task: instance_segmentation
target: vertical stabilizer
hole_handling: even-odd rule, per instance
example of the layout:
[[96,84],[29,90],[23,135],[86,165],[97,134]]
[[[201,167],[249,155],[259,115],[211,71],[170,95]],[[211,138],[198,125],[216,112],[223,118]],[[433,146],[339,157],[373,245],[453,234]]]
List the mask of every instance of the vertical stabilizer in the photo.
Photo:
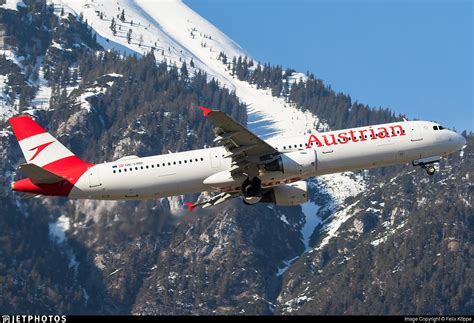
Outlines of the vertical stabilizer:
[[56,161],[69,157],[74,156],[74,154],[58,141],[49,133],[28,116],[11,117],[9,120],[27,163],[31,163],[42,167]]

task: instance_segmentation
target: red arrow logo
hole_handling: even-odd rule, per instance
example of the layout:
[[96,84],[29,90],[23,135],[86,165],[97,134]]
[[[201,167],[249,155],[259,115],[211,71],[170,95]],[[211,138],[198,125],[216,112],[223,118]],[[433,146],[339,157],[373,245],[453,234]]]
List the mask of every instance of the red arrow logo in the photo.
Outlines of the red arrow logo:
[[29,161],[31,161],[35,158],[36,158],[38,154],[48,146],[54,142],[55,141],[50,141],[52,142],[45,143],[38,146],[30,149],[29,151],[32,151],[36,149],[36,151]]

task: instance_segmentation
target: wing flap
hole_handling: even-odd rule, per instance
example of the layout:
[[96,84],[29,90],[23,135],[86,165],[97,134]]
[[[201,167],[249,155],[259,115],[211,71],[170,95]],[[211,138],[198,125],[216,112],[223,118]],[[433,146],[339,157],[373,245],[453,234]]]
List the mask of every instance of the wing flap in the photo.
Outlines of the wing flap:
[[268,156],[272,158],[280,153],[273,147],[222,111],[213,110],[205,107],[200,107],[206,117],[210,119],[214,125],[214,132],[216,136],[214,141],[223,146],[227,151],[223,158],[232,158],[232,164],[231,173],[236,174],[240,173],[257,174],[257,166],[255,162],[262,156]]
[[216,141],[222,144],[230,149],[235,148],[235,144],[239,147],[244,146],[249,147],[245,151],[248,156],[255,155],[259,155],[273,153],[278,154],[278,151],[273,147],[222,111],[212,110],[206,108],[207,114],[206,116],[212,121],[215,126]]
[[192,212],[192,210],[198,206],[202,206],[202,208],[206,208],[220,204],[226,201],[237,197],[241,195],[237,192],[231,193],[223,192],[214,196],[199,202],[193,203],[186,202],[185,204],[186,204],[190,212]]
[[48,184],[57,183],[65,180],[64,178],[49,171],[39,166],[30,163],[20,164],[20,170],[25,173],[32,183],[37,184]]

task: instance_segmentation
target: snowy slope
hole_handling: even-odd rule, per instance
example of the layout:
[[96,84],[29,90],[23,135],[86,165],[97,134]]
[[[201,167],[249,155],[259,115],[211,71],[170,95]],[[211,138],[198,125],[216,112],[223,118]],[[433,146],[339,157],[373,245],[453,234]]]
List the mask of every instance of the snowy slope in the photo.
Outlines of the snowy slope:
[[1,5],[0,4],[0,8],[12,10],[17,10],[17,7],[24,7],[25,5],[22,0],[3,0],[6,2]]
[[[253,85],[233,77],[222,62],[217,58],[220,52],[224,52],[229,58],[236,56],[249,56],[242,48],[210,23],[179,0],[81,0],[54,0],[55,12],[59,13],[63,9],[66,14],[82,15],[96,32],[100,43],[105,49],[114,49],[125,54],[135,53],[140,55],[148,53],[153,49],[157,61],[164,60],[179,67],[185,62],[189,65],[192,60],[196,68],[204,71],[212,78],[216,78],[222,86],[234,90],[236,94],[248,107],[248,126],[252,131],[266,139],[285,136],[300,135],[319,130],[328,130],[329,126],[312,113],[299,110],[293,105],[273,96],[270,90],[258,89]],[[342,204],[345,198],[360,193],[364,188],[363,178],[353,178],[351,173],[324,176],[318,179],[320,186],[333,196],[331,204],[323,206],[335,212]],[[307,219],[302,234],[307,249],[310,235],[320,220],[316,212],[323,208],[314,201],[302,207]],[[344,212],[336,212],[325,227],[329,234],[328,239],[335,234],[334,229],[348,218]],[[110,27],[113,19],[116,24],[115,36]],[[126,39],[130,28],[132,31],[130,44]],[[304,74],[297,73],[292,78],[304,78]],[[122,10],[125,17],[124,22],[119,19]],[[335,221],[336,225],[330,224]]]

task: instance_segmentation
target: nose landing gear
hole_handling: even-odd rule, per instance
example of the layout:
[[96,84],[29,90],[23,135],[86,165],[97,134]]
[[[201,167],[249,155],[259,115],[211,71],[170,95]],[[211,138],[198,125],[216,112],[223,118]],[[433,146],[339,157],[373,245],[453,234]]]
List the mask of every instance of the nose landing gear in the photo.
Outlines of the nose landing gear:
[[436,171],[436,167],[435,169],[434,164],[421,164],[420,166],[424,169],[425,169],[428,175],[433,176]]
[[413,166],[419,166],[424,169],[425,169],[428,175],[433,176],[436,171],[434,164],[440,161],[440,157],[438,156],[432,156],[434,157],[429,157],[421,159],[415,160],[412,162]]

